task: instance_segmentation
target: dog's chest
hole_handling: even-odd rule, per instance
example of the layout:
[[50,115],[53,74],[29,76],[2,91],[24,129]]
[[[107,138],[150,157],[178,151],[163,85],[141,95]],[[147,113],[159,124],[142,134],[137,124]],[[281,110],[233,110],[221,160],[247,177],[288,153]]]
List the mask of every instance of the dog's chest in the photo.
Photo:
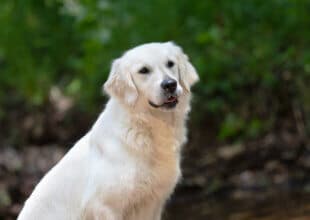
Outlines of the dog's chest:
[[[173,150],[173,146],[156,146],[151,146],[154,150],[142,156],[129,151],[125,152],[118,152],[119,159],[113,163],[107,162],[102,166],[105,167],[102,182],[104,183],[99,187],[103,193],[102,193],[102,202],[103,201],[113,207],[118,207],[121,209],[131,209],[130,207],[135,206],[140,203],[144,204],[150,202],[159,201],[163,201],[171,194],[180,175],[179,161],[177,153]],[[109,194],[103,194],[108,190]],[[162,142],[160,143],[167,144],[166,142]],[[167,150],[168,147],[172,150]],[[112,172],[106,172],[108,171],[114,171]]]
[[106,171],[104,177],[97,176],[97,178],[102,180],[102,182],[86,206],[86,211],[93,213],[98,211],[90,209],[94,203],[100,203],[101,205],[109,207],[122,215],[121,220],[126,216],[130,216],[135,215],[143,209],[146,204],[160,204],[167,199],[172,192],[179,177],[180,173],[179,165],[177,160],[166,157],[161,161],[148,161],[147,163],[144,161],[136,162],[133,158],[132,160],[128,158],[124,163],[116,165],[106,166],[106,169],[113,169],[113,172],[109,172],[109,177]]
[[179,157],[179,143],[174,134],[168,128],[159,129],[156,127],[156,133],[152,132],[152,129],[144,126],[132,126],[128,130],[124,130],[124,134],[115,138],[108,137],[102,142],[101,155],[96,166],[98,168],[95,177],[96,181],[100,184],[90,200],[90,204],[96,201],[119,210],[119,213],[131,213],[139,207],[139,210],[144,204],[157,203],[161,203],[169,197],[173,190],[180,176]]
[[141,197],[141,198],[146,197],[158,198],[165,197],[170,194],[174,187],[180,175],[180,171],[178,158],[174,152],[168,152],[153,151],[151,155],[144,158],[140,161],[129,162],[119,171],[122,172],[120,181],[128,183],[126,185],[120,186],[120,193],[124,195],[125,192],[130,198]]
[[159,196],[164,196],[160,194],[165,194],[169,193],[176,183],[180,175],[179,158],[179,145],[178,141],[174,138],[172,132],[167,130],[157,134],[151,134],[151,135],[146,132],[143,134],[145,141],[144,142],[145,146],[136,146],[145,148],[146,150],[134,168],[136,172],[135,173],[136,178],[135,179],[136,184],[142,188],[144,188],[146,192],[153,192]]

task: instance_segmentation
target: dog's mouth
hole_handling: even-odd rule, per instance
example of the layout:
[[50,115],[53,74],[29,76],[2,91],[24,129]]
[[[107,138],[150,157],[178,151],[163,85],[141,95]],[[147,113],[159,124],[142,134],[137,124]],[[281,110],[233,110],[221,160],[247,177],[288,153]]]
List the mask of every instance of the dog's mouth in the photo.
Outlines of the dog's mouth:
[[168,97],[163,104],[158,105],[150,101],[149,102],[150,105],[155,108],[159,108],[162,107],[170,109],[170,108],[174,108],[178,103],[178,97],[174,95],[172,95]]

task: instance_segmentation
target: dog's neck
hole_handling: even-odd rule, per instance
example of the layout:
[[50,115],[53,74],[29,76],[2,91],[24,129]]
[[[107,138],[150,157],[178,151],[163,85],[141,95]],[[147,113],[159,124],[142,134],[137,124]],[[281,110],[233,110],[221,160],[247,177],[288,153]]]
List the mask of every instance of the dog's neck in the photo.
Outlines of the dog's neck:
[[[110,99],[105,109],[98,119],[91,131],[92,135],[96,135],[95,141],[103,139],[105,135],[114,136],[123,140],[124,143],[131,147],[139,149],[147,149],[148,147],[152,148],[151,144],[165,143],[170,144],[179,148],[185,141],[185,121],[187,113],[189,110],[189,102],[188,104],[189,97],[184,97],[183,102],[179,103],[175,110],[167,111],[160,111],[162,110],[148,108],[147,111],[139,111],[139,105],[132,107],[126,106],[115,99]],[[97,145],[104,145],[101,143],[97,143]]]

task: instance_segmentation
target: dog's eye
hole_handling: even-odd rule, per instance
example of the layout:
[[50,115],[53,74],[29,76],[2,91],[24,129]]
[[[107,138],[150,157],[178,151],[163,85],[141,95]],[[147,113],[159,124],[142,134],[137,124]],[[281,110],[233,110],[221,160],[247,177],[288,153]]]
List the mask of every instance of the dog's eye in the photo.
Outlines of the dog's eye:
[[167,67],[170,68],[172,68],[174,66],[174,62],[170,60],[167,62]]
[[145,67],[142,67],[139,71],[140,74],[148,74],[150,72],[149,68]]

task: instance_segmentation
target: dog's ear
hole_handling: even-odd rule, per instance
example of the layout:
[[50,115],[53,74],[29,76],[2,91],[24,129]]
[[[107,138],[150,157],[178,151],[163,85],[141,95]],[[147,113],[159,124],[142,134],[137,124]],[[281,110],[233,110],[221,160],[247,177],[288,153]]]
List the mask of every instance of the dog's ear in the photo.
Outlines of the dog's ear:
[[129,105],[134,105],[137,99],[138,95],[138,93],[129,71],[122,67],[121,62],[121,58],[114,60],[112,64],[111,70],[108,78],[104,85],[104,90],[109,96],[118,98],[122,100],[124,102]]
[[192,85],[194,85],[197,81],[198,83],[199,77],[196,71],[196,70],[190,62],[188,57],[179,46],[172,42],[169,42],[167,43],[171,45],[169,46],[173,46],[176,52],[176,56],[178,61],[177,66],[178,64],[178,70],[179,74],[180,82],[184,89],[189,92]]

